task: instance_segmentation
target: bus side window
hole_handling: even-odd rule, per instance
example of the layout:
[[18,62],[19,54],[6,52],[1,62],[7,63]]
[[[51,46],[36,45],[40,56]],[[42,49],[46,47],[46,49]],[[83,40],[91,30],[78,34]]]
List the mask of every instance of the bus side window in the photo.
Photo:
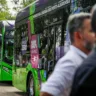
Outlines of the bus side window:
[[[23,24],[19,30],[21,32],[18,32],[16,37],[18,37],[17,43],[20,43],[16,45],[19,45],[15,47],[18,47],[14,49],[17,49],[16,52],[17,57],[16,55],[17,60],[16,58],[17,62],[17,66],[20,67],[26,67],[28,63],[29,61],[30,63],[30,48],[29,43],[28,34],[27,25],[25,24],[24,26]],[[16,38],[15,37],[15,39],[16,39]]]
[[12,64],[13,60],[13,51],[14,37],[14,30],[9,30],[5,32],[4,41],[4,58],[3,58],[5,62],[10,63],[8,64]]
[[48,39],[44,34],[40,34],[40,49],[39,53],[43,55],[48,53],[46,53],[47,49],[46,51],[47,45],[47,39]]
[[34,24],[35,22],[34,26],[35,25],[34,29],[35,27],[35,34],[40,34],[38,35],[39,37],[39,48],[38,46],[39,50],[39,62],[40,60],[39,65],[40,65],[39,68],[41,69],[45,69],[45,65],[47,61],[46,62],[47,58],[48,53],[47,55],[48,51],[48,30],[46,27],[44,30],[45,24],[44,23],[44,19],[42,16],[41,18],[37,18],[33,21],[35,21]]
[[[15,41],[14,43],[15,48],[14,53],[15,54],[14,57],[15,55],[14,59],[16,63],[15,65],[18,67],[20,67],[21,55],[21,28],[20,26],[17,30],[16,28],[15,36],[14,34],[15,38],[16,43]],[[17,40],[17,38],[18,38],[18,39]]]

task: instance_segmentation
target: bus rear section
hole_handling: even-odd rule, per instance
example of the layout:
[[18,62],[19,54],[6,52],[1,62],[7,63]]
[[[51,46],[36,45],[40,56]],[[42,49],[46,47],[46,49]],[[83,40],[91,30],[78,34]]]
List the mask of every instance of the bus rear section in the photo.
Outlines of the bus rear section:
[[12,70],[13,56],[13,51],[14,37],[14,20],[7,20],[5,21],[0,21],[0,81],[12,81]]

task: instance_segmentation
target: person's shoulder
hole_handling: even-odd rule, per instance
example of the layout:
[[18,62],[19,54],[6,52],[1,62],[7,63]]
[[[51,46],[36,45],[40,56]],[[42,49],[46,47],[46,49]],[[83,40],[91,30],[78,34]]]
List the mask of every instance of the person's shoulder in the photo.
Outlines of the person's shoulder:
[[65,60],[72,59],[70,60],[76,59],[77,55],[74,51],[70,49],[60,60]]
[[58,60],[57,64],[61,65],[59,64],[63,65],[67,65],[65,64],[70,65],[72,65],[75,66],[73,65],[77,66],[73,63],[75,63],[76,57],[73,55],[75,55],[73,51],[69,50],[63,57]]

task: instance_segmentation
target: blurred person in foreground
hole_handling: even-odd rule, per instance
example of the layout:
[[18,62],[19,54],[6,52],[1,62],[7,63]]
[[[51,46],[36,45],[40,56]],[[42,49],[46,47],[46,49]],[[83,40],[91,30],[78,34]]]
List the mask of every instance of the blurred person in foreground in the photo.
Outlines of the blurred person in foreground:
[[92,28],[95,34],[95,42],[94,46],[95,44],[93,51],[88,57],[76,71],[76,72],[73,83],[71,92],[70,96],[96,96],[96,5],[94,5],[92,11],[91,10],[92,14],[91,21]]
[[76,69],[80,66],[84,59],[86,59],[88,54],[90,53],[93,47],[94,39],[94,34],[91,28],[91,24],[90,21],[91,23],[90,14],[88,13],[79,13],[77,14],[76,14],[69,16],[68,23],[68,28],[70,35],[72,45],[70,46],[70,50],[67,52],[65,56],[64,56],[58,61],[52,74],[48,79],[46,83],[41,86],[41,92],[40,96],[69,96],[72,83],[73,79]]

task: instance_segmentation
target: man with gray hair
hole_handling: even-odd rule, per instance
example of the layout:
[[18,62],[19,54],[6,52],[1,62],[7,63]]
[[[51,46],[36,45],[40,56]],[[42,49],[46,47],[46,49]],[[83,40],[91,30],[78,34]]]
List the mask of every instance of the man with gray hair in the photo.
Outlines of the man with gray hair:
[[93,32],[91,28],[90,19],[90,14],[86,13],[79,13],[77,14],[71,15],[68,20],[68,28],[70,35],[72,46],[71,44],[70,49],[66,54],[66,55],[61,58],[57,63],[55,68],[52,74],[48,79],[46,83],[45,81],[45,84],[42,84],[41,88],[41,92],[40,96],[69,96],[70,91],[74,75],[76,70],[81,64],[86,57],[87,59],[87,55],[91,52],[95,38],[93,37],[95,37]]

